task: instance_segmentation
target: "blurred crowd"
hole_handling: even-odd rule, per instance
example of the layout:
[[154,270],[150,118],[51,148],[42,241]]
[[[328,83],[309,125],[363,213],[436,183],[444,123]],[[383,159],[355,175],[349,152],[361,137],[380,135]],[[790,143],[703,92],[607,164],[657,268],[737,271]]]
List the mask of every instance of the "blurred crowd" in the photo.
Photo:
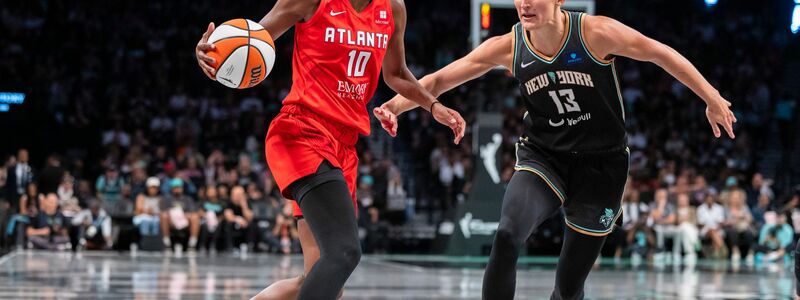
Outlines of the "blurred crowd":
[[[279,61],[267,81],[247,91],[233,91],[206,79],[196,65],[192,50],[208,22],[241,17],[259,20],[273,2],[216,4],[206,1],[139,2],[125,1],[110,3],[51,1],[24,1],[5,4],[0,10],[5,33],[0,36],[0,71],[4,74],[0,89],[25,92],[31,101],[0,117],[0,123],[15,129],[12,138],[0,140],[5,156],[0,172],[3,245],[54,249],[107,248],[171,249],[298,252],[296,227],[287,201],[280,196],[264,160],[263,137],[290,86],[290,63]],[[714,139],[705,117],[703,103],[686,88],[656,66],[621,58],[616,61],[625,104],[631,154],[630,181],[624,200],[625,224],[613,240],[614,254],[661,258],[667,252],[719,257],[752,257],[761,252],[768,256],[793,244],[794,227],[800,230],[797,191],[789,174],[799,163],[791,160],[797,138],[797,96],[784,88],[784,56],[794,37],[773,15],[774,4],[724,2],[710,11],[699,2],[677,8],[671,1],[632,2],[619,0],[598,2],[597,13],[614,17],[686,55],[733,106],[737,116],[736,139]],[[457,146],[450,143],[450,133],[419,109],[401,116],[398,138],[391,140],[376,126],[372,137],[363,139],[357,144],[360,162],[358,191],[360,235],[367,252],[391,252],[395,228],[423,219],[422,226],[435,226],[466,198],[472,188],[473,158],[472,132]],[[419,78],[468,53],[469,1],[407,1],[409,20],[405,41],[409,67]],[[472,125],[483,111],[498,112],[504,115],[501,177],[506,183],[513,172],[514,146],[522,130],[522,110],[515,81],[504,72],[493,72],[440,97],[443,102],[458,109]],[[781,158],[771,166],[770,179],[762,176],[765,148],[774,147]],[[278,57],[291,57],[291,31],[277,41]],[[382,85],[371,105],[381,104],[394,94]]]

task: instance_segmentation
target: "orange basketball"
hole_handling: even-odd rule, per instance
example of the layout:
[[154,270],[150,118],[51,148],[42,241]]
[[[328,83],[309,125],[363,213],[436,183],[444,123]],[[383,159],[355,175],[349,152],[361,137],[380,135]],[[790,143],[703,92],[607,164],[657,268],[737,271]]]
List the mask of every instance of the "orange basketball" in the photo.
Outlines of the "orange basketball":
[[209,37],[208,42],[215,45],[215,49],[206,53],[216,61],[210,65],[216,69],[216,80],[227,87],[241,89],[252,87],[264,80],[268,74],[272,71],[275,59],[275,49],[272,37],[262,26],[255,22],[245,19],[233,19],[218,26]]

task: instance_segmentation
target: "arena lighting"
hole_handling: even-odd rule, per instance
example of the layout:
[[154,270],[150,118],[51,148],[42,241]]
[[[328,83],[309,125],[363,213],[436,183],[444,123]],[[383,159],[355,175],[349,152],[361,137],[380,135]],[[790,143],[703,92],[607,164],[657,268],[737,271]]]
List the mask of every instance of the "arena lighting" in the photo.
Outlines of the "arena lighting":
[[21,104],[23,103],[25,98],[25,94],[23,93],[1,92],[0,93],[0,104]]
[[705,0],[705,3],[707,7],[709,7],[713,6],[717,4],[718,0]]
[[800,0],[795,0],[795,2],[799,4],[795,5],[792,17],[790,28],[792,32],[792,33],[797,34],[800,30]]
[[490,28],[490,10],[491,8],[489,3],[482,3],[481,6],[481,28],[485,30]]

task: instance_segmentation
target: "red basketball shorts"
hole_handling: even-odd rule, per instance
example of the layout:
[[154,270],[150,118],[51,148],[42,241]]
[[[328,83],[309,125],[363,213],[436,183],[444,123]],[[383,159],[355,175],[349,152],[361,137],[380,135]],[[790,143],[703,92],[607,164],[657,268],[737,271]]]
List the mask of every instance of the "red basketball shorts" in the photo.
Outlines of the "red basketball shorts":
[[[283,196],[288,199],[294,200],[288,188],[293,182],[304,177],[314,174],[325,159],[333,166],[342,170],[347,185],[351,193],[354,205],[357,209],[356,194],[355,195],[358,160],[355,145],[358,139],[358,132],[353,128],[330,122],[325,120],[306,108],[296,105],[285,105],[270,124],[265,142],[265,148],[267,163]],[[302,217],[302,212],[296,202],[293,201],[294,217]]]

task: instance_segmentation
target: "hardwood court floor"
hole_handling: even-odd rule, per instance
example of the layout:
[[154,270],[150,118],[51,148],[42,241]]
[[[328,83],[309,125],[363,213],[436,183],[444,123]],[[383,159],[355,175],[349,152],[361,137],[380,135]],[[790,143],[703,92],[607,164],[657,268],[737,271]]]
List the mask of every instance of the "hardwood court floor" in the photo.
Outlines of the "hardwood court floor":
[[[81,253],[29,251],[13,251],[0,259],[0,299],[248,299],[268,284],[279,279],[295,276],[303,270],[301,256],[252,255],[242,256],[223,254],[212,256],[203,254],[175,256],[175,254],[149,253],[86,252]],[[592,272],[587,283],[587,299],[789,299],[794,289],[793,273],[790,266],[784,264],[754,267],[742,266],[734,269],[726,263],[708,264],[701,263],[695,268],[675,267],[642,267],[634,268],[627,264],[602,266]],[[344,299],[480,299],[483,268],[479,265],[464,264],[459,267],[459,262],[433,263],[437,257],[365,256],[347,284]],[[516,299],[548,299],[554,282],[554,265],[523,261],[518,276]]]

